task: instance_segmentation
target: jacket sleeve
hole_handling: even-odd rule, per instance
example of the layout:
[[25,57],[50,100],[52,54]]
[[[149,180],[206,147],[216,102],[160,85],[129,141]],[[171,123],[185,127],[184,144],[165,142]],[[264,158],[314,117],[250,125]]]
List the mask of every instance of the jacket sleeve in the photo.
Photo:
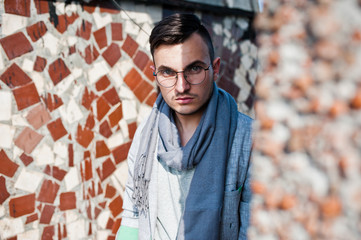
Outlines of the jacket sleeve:
[[249,226],[250,218],[250,210],[252,194],[251,185],[251,174],[252,166],[251,162],[252,142],[252,119],[248,118],[249,117],[244,117],[242,121],[243,131],[243,137],[241,154],[240,168],[246,169],[246,176],[239,176],[241,182],[242,180],[244,184],[240,183],[242,187],[241,192],[241,196],[239,210],[239,216],[240,228],[238,236],[238,239],[241,240],[247,239],[247,231]]

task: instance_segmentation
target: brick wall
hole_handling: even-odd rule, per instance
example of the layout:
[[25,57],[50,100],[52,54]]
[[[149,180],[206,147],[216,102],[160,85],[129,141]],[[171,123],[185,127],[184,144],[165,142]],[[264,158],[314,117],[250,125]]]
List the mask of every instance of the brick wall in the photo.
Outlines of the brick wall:
[[[156,97],[155,83],[150,69],[151,59],[148,44],[148,35],[155,23],[175,9],[154,5],[145,5],[121,1],[121,10],[110,1],[86,1],[90,3],[31,0],[19,1],[5,0],[0,2],[1,29],[0,52],[0,239],[113,239],[121,220],[122,193],[127,174],[126,156],[138,124],[149,112]],[[241,17],[217,15],[196,11],[211,32],[215,43],[217,55],[222,56],[222,77],[218,84],[230,92],[237,100],[241,111],[253,116],[253,87],[256,77],[255,69],[257,50],[251,40],[250,19]]]

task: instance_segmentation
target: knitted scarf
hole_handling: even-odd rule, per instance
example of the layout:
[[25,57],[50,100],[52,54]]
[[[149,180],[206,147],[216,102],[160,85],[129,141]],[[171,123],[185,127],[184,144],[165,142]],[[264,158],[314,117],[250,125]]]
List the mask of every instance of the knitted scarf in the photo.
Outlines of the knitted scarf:
[[[178,132],[172,117],[172,111],[166,103],[160,94],[157,99],[147,122],[142,131],[140,146],[135,163],[134,176],[134,189],[133,198],[140,214],[146,214],[149,207],[148,191],[154,155],[157,151],[159,156],[170,167],[179,170],[191,169],[196,167],[185,204],[185,209],[180,222],[177,239],[218,239],[219,233],[225,181],[226,165],[231,149],[234,135],[237,125],[237,106],[233,98],[227,92],[218,88],[214,82],[213,92],[197,128],[191,138],[185,146],[181,148]],[[158,150],[156,149],[158,138],[159,134]]]

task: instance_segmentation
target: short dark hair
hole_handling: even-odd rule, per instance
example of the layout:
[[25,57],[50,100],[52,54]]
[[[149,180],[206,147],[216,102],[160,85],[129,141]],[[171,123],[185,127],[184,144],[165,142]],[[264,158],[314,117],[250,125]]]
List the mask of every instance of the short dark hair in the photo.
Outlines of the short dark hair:
[[161,45],[170,45],[179,44],[184,42],[194,33],[198,33],[202,37],[203,41],[207,44],[211,63],[214,59],[214,49],[210,35],[206,28],[202,24],[198,17],[193,14],[183,13],[176,13],[165,18],[156,24],[151,33],[149,40],[151,53],[154,59],[154,53],[155,49]]

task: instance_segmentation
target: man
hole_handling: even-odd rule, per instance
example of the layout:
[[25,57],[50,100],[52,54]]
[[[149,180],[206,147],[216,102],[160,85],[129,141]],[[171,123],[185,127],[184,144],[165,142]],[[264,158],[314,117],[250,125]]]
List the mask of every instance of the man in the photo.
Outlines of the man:
[[149,117],[137,130],[128,157],[129,175],[124,194],[122,223],[117,235],[117,239],[203,239],[245,239],[249,218],[249,206],[251,195],[249,183],[249,161],[251,149],[251,119],[237,111],[237,105],[230,95],[216,86],[215,82],[220,70],[220,58],[215,58],[213,46],[209,34],[197,17],[191,14],[175,14],[160,21],[153,29],[149,40],[154,63],[154,73],[160,92]]

